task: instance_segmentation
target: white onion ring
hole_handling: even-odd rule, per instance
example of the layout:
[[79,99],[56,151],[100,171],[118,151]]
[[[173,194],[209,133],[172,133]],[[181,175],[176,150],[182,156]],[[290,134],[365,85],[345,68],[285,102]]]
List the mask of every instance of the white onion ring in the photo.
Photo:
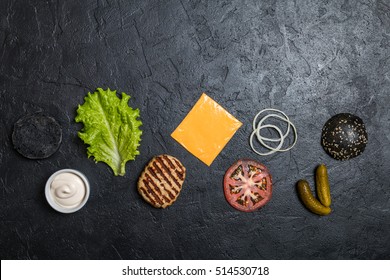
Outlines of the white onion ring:
[[[250,139],[250,145],[253,151],[258,154],[263,156],[268,155],[275,153],[276,152],[270,149],[271,151],[266,153],[262,153],[255,149],[253,143],[253,137],[255,134],[257,138],[256,131],[255,129],[251,134]],[[275,129],[279,134],[281,138],[283,135],[282,131],[276,126],[274,125],[263,125],[265,126],[261,126],[260,129],[263,128],[269,127]],[[282,147],[283,143],[283,141],[280,141],[279,145],[275,148],[278,149],[279,149]]]
[[[252,150],[256,153],[260,155],[268,155],[272,154],[276,152],[284,152],[289,150],[293,148],[297,141],[297,131],[295,125],[293,124],[285,113],[276,109],[268,108],[263,110],[256,114],[253,121],[253,130],[251,134],[249,139]],[[287,123],[287,129],[285,133],[282,133],[281,129],[274,125],[267,124],[263,125],[263,121],[271,117],[277,118]],[[260,134],[261,129],[265,128],[271,128],[277,131],[279,135],[279,138],[271,138],[265,137]],[[291,125],[294,136],[294,141],[288,148],[282,149],[284,141],[288,136],[290,132],[290,127]],[[265,153],[260,152],[254,148],[253,142],[253,138],[255,135],[259,143],[270,151]],[[261,119],[257,125],[257,119],[262,113],[269,111],[277,112],[285,117],[275,114],[268,114]],[[265,141],[272,142],[279,142],[278,147],[272,147],[266,144]]]
[[285,134],[283,134],[281,138],[267,138],[263,136],[260,135],[260,131],[262,127],[262,123],[267,119],[270,117],[275,117],[281,119],[282,121],[286,121],[289,123],[291,123],[288,117],[286,118],[281,117],[280,115],[274,114],[269,114],[265,116],[264,116],[259,122],[257,126],[256,133],[257,138],[262,138],[262,140],[274,142],[281,141],[282,139],[287,137],[290,131],[290,125],[288,125],[287,130]]

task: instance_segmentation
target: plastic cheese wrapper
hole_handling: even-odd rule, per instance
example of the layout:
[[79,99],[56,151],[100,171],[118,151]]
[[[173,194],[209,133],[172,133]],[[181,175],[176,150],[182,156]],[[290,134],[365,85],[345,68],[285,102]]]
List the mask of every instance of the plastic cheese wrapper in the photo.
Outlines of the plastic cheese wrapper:
[[210,167],[211,164],[242,124],[242,123],[229,113],[225,109],[204,93],[202,95],[188,114],[171,135],[179,143],[191,153]]

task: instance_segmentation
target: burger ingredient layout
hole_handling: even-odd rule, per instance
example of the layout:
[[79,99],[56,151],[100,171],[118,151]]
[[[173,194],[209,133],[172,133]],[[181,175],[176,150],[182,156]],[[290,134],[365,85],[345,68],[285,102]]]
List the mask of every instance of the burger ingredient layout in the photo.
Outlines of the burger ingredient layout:
[[88,157],[93,156],[96,162],[104,162],[110,166],[116,176],[125,174],[125,166],[127,161],[134,160],[136,155],[139,155],[139,143],[141,139],[142,132],[139,127],[143,124],[138,118],[140,117],[139,109],[134,109],[128,106],[130,96],[123,92],[121,98],[117,96],[116,91],[106,90],[99,88],[93,94],[89,93],[85,98],[84,105],[79,105],[77,111],[76,122],[82,122],[85,126],[78,132],[78,136],[88,145],[87,151]]

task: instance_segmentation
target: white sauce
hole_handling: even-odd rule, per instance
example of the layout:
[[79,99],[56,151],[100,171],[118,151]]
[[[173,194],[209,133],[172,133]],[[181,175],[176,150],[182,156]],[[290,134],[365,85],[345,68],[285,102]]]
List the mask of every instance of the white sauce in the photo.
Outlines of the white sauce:
[[85,184],[81,178],[75,174],[70,172],[66,172],[57,175],[52,182],[50,186],[50,193],[53,199],[56,203],[62,207],[67,208],[74,208],[80,205],[83,201],[86,194],[86,188]]

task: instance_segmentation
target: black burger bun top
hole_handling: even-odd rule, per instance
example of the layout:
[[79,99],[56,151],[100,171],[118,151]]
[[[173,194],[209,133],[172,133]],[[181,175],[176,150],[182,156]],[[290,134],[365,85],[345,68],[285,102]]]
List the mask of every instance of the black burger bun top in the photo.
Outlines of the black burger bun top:
[[362,154],[366,146],[368,139],[366,129],[362,119],[349,113],[340,113],[330,118],[325,124],[322,130],[322,140],[321,138],[322,146],[329,155],[338,160],[348,160]]
[[28,115],[21,118],[14,124],[14,128],[12,136],[12,141],[15,149],[23,156],[30,159],[41,159],[48,158],[58,150],[62,140],[62,131],[61,127],[54,118],[45,115],[41,113],[36,113],[34,114]]

